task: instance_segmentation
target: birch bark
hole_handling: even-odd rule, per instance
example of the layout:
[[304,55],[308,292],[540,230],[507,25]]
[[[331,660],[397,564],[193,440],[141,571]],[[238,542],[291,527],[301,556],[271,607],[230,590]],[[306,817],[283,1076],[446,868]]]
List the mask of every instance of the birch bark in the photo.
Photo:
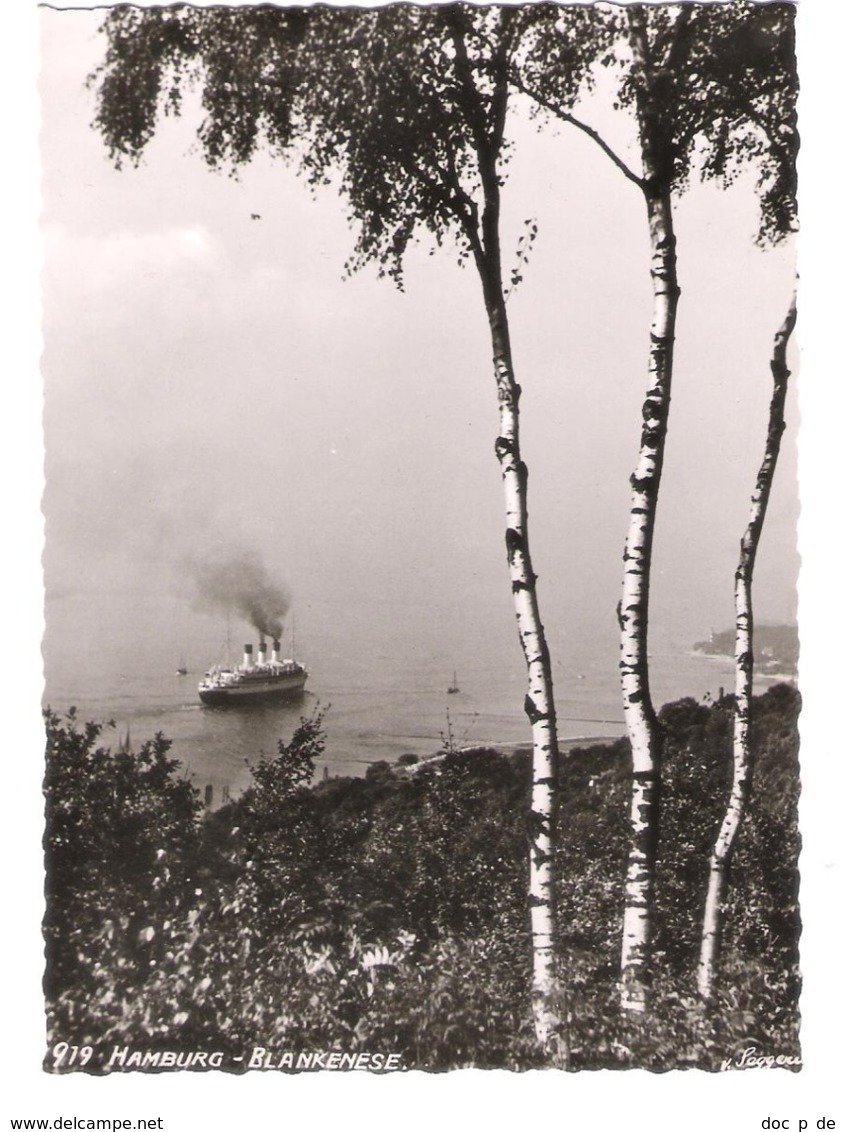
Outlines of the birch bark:
[[630,516],[624,552],[624,580],[619,612],[621,639],[620,670],[625,724],[631,745],[633,778],[630,817],[630,838],[625,886],[621,964],[621,1006],[625,1010],[643,1014],[646,1008],[655,854],[657,849],[662,733],[652,701],[649,683],[648,632],[651,560],[670,404],[676,317],[679,297],[671,190],[673,178],[672,147],[664,134],[656,91],[661,75],[651,73],[646,12],[639,8],[630,11],[630,40],[635,66],[641,77],[636,99],[643,164],[642,188],[646,199],[651,252],[650,273],[653,295],[649,358],[649,384],[642,411],[643,423],[637,465],[631,479]]
[[536,583],[529,546],[527,490],[528,473],[520,451],[519,424],[520,388],[514,377],[504,299],[488,304],[499,411],[499,432],[495,447],[500,466],[505,498],[506,548],[518,633],[529,676],[524,708],[531,725],[533,749],[529,863],[529,898],[533,964],[533,1014],[537,1040],[555,1062],[566,1064],[567,1052],[562,1030],[564,995],[557,978],[554,946],[553,835],[555,816],[558,742],[549,651],[540,617]]
[[484,199],[480,224],[474,207],[460,214],[481,281],[490,330],[499,415],[499,432],[494,447],[500,467],[505,499],[505,542],[518,634],[527,669],[527,688],[524,705],[532,733],[532,790],[529,823],[529,901],[532,948],[532,1008],[536,1039],[554,1066],[567,1067],[569,1052],[564,1026],[566,1015],[565,992],[557,976],[554,915],[554,832],[557,788],[558,744],[550,655],[540,615],[535,573],[530,553],[528,518],[528,470],[521,453],[519,404],[521,391],[515,377],[503,287],[500,236],[500,174],[497,166],[502,150],[509,89],[507,50],[508,36],[504,34],[488,68],[494,84],[489,116],[480,113],[460,20],[453,24],[457,73],[466,93],[463,104],[471,127]]
[[644,1012],[646,1005],[646,978],[651,929],[651,909],[657,836],[662,734],[650,694],[648,658],[648,618],[652,550],[670,401],[676,314],[679,295],[670,191],[649,194],[647,168],[647,202],[651,247],[651,277],[653,289],[653,315],[650,334],[649,386],[643,408],[643,424],[637,467],[631,478],[630,517],[624,553],[624,581],[620,608],[621,654],[620,667],[625,721],[632,749],[633,780],[630,816],[630,842],[626,877],[621,966],[621,1004],[625,1010]]
[[753,760],[749,734],[754,660],[752,587],[754,568],[785,425],[784,411],[789,375],[786,360],[787,345],[796,320],[795,295],[786,318],[775,337],[771,367],[773,386],[764,456],[757,477],[752,497],[749,522],[741,541],[739,562],[735,577],[735,707],[733,737],[733,779],[728,805],[711,854],[697,975],[697,989],[701,998],[709,1002],[714,994],[723,929],[729,872],[738,833],[746,811],[752,782]]

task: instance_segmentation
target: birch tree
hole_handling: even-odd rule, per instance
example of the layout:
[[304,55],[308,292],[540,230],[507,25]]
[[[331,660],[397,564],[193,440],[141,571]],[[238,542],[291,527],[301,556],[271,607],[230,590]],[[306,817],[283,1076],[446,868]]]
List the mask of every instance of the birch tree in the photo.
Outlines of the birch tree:
[[[787,346],[796,322],[796,297],[794,293],[785,319],[775,336],[770,367],[773,381],[764,454],[751,500],[749,521],[741,541],[734,588],[735,608],[735,687],[732,783],[727,807],[710,858],[697,978],[698,993],[706,1002],[712,999],[716,984],[730,869],[737,838],[748,805],[754,768],[750,737],[750,717],[754,665],[753,574],[785,426],[785,401],[790,373],[787,364]],[[743,52],[725,55],[721,64],[722,78],[748,116],[752,135],[745,145],[753,144],[766,153],[768,179],[758,181],[762,207],[759,244],[776,244],[789,235],[796,227],[796,157],[798,149],[796,118],[797,79],[793,30],[793,8],[780,5],[767,29],[770,45],[767,70],[756,90],[743,70]]]
[[733,777],[728,805],[711,855],[697,978],[697,989],[702,999],[711,1000],[714,991],[721,941],[729,871],[737,836],[747,808],[753,771],[750,737],[750,717],[754,663],[752,586],[754,569],[785,426],[785,403],[790,373],[786,358],[788,342],[796,322],[795,296],[784,322],[775,335],[771,367],[773,385],[764,455],[752,495],[749,521],[741,541],[738,567],[735,576],[735,692],[733,742]]
[[[659,833],[659,795],[663,737],[651,693],[649,677],[648,632],[652,555],[672,389],[676,318],[680,296],[673,203],[694,175],[730,184],[748,162],[757,164],[762,240],[781,237],[792,225],[791,164],[784,160],[785,150],[792,152],[795,75],[792,46],[792,5],[734,2],[730,4],[630,5],[621,11],[594,10],[601,62],[619,74],[616,104],[634,113],[639,141],[639,165],[634,167],[593,127],[573,113],[569,34],[555,9],[531,29],[532,39],[516,82],[541,108],[590,136],[624,176],[642,192],[649,234],[653,311],[649,337],[648,377],[638,457],[630,482],[629,522],[623,555],[624,575],[618,614],[621,638],[620,669],[624,714],[632,752],[632,791],[621,954],[621,1006],[638,1014],[646,1010],[655,863]],[[784,131],[763,128],[781,110]]]
[[[114,158],[137,160],[154,131],[159,111],[179,113],[185,80],[201,81],[205,119],[197,133],[211,167],[247,163],[259,147],[294,159],[312,187],[339,183],[357,234],[350,271],[375,261],[380,272],[402,286],[404,255],[420,234],[453,247],[460,263],[470,262],[478,273],[490,335],[499,424],[495,445],[505,498],[505,547],[518,632],[527,670],[525,709],[531,727],[533,788],[529,830],[529,899],[533,968],[533,1010],[537,1040],[557,1063],[567,1060],[562,1030],[563,994],[556,976],[553,905],[553,840],[558,744],[550,655],[540,613],[528,524],[528,473],[520,440],[520,386],[515,375],[505,297],[500,226],[502,193],[510,151],[506,135],[513,58],[532,10],[454,6],[439,8],[396,6],[379,9],[112,9],[104,25],[109,42],[105,64],[95,79],[99,95],[97,123]],[[591,58],[587,46],[571,55],[572,84]],[[562,15],[572,30],[587,22],[582,11]]]

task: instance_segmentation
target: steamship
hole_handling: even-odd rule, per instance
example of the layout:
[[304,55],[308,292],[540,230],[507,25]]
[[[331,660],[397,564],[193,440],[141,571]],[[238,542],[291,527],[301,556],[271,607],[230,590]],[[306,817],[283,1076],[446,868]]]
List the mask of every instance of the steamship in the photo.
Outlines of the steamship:
[[308,676],[306,668],[294,659],[280,659],[280,642],[274,639],[272,657],[268,660],[266,642],[261,641],[258,648],[258,659],[254,662],[252,644],[244,645],[243,664],[232,667],[228,665],[216,665],[206,672],[198,687],[200,700],[205,704],[216,706],[233,705],[251,702],[294,698],[302,693]]

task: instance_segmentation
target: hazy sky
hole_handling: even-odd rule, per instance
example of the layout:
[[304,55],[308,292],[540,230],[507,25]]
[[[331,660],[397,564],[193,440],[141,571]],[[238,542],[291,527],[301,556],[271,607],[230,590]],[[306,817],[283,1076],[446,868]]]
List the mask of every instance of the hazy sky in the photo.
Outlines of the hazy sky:
[[[331,188],[313,198],[292,170],[261,156],[236,180],[208,172],[192,140],[199,113],[189,106],[182,122],[165,121],[137,169],[114,170],[92,127],[93,97],[83,83],[104,52],[98,11],[42,11],[45,430],[48,591],[153,586],[179,588],[186,548],[219,555],[235,544],[256,549],[298,600],[354,603],[375,618],[415,607],[445,618],[457,603],[469,617],[511,617],[503,541],[503,497],[493,445],[498,426],[488,333],[478,278],[447,249],[431,257],[425,244],[408,257],[405,294],[369,270],[344,280],[342,268],[354,242],[342,202]],[[508,301],[517,375],[523,387],[523,446],[530,473],[530,525],[544,619],[559,656],[605,641],[613,658],[630,475],[639,439],[651,305],[645,208],[640,194],[585,137],[564,128],[539,130],[516,102],[510,130],[516,147],[505,190],[504,259],[510,265],[524,220],[536,218],[540,233],[522,285]],[[764,439],[772,337],[784,318],[793,283],[793,249],[762,252],[754,247],[756,211],[751,180],[730,191],[696,186],[678,204],[680,307],[675,385],[656,549],[653,625],[655,637],[688,643],[731,621],[733,572]],[[761,620],[784,620],[795,615],[796,409],[791,397],[789,424],[758,567],[757,610]],[[611,124],[618,145],[628,144],[625,119]],[[598,125],[608,121],[599,103],[586,111]]]

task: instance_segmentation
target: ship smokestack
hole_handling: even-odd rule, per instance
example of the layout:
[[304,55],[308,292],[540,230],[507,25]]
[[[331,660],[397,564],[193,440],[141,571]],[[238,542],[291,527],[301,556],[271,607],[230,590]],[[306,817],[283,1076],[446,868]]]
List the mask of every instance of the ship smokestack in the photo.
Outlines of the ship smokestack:
[[272,660],[277,663],[281,662],[280,654],[281,646],[281,642],[277,639],[273,639]]
[[267,663],[267,645],[266,641],[262,639],[259,643],[258,650],[258,661],[259,665],[263,665]]
[[252,644],[245,644],[244,649],[243,665],[244,669],[251,669],[253,666],[253,648]]

